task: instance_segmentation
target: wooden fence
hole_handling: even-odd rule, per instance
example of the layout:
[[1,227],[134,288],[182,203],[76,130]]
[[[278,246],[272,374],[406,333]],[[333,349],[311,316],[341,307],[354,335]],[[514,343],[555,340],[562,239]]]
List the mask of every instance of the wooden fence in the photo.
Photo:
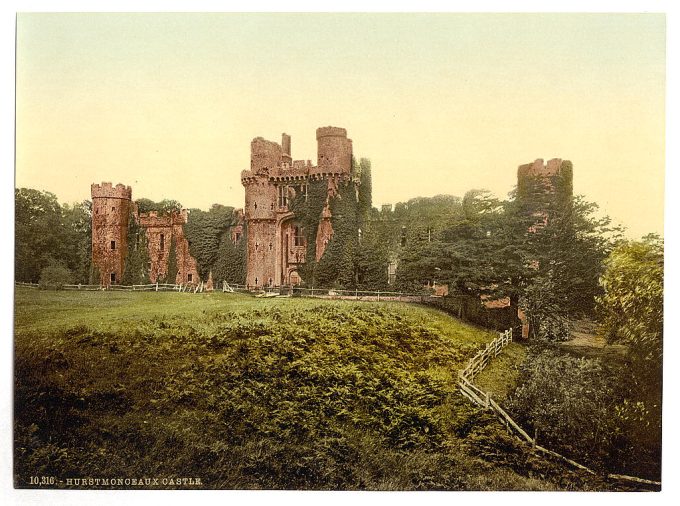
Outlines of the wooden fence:
[[[577,462],[537,444],[536,438],[532,438],[496,401],[492,399],[489,393],[481,389],[473,383],[474,379],[512,340],[512,328],[502,333],[471,359],[463,370],[459,371],[459,388],[462,394],[475,404],[483,408],[492,410],[509,431],[530,444],[534,450],[558,459],[592,475],[598,475],[595,471]],[[606,474],[605,479],[627,481],[649,485],[660,486],[661,482],[631,476],[615,474]]]
[[[241,284],[231,284],[224,282],[221,289],[216,287],[214,291],[221,291],[227,293],[239,292],[248,293],[255,293],[260,296],[268,297],[281,296],[298,296],[348,300],[381,301],[425,302],[435,296],[428,294],[391,291],[348,290],[294,287],[259,287]],[[99,285],[71,284],[63,285],[63,290],[96,291],[172,291],[197,293],[206,291],[205,283],[183,285],[160,283],[137,285],[113,285],[103,286]],[[14,282],[16,286],[35,288],[40,286],[36,283]]]
[[[62,290],[81,291],[164,291],[186,292],[193,293],[206,291],[205,284],[201,282],[198,284],[174,284],[160,283],[136,285],[111,285],[107,286],[97,285],[75,284],[68,284],[62,285]],[[39,284],[33,283],[15,282],[15,286],[30,288],[39,288]]]

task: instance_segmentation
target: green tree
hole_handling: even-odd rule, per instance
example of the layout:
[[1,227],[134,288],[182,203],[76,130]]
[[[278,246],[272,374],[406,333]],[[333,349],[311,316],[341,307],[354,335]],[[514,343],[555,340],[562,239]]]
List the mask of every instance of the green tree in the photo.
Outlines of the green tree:
[[609,342],[617,342],[629,345],[634,374],[641,379],[640,386],[660,395],[663,339],[663,275],[664,269],[663,240],[656,235],[648,235],[641,241],[628,241],[615,248],[605,262],[606,268],[601,280],[604,293],[597,301],[602,329]]
[[71,205],[60,205],[54,194],[26,188],[15,189],[15,277],[17,281],[37,282],[43,268],[56,263],[66,266],[74,275],[75,281],[87,283],[90,269],[91,233],[91,203],[87,201]]
[[217,283],[224,281],[228,283],[244,284],[246,275],[246,239],[243,237],[235,243],[231,240],[230,234],[226,233],[221,236],[216,263],[213,264],[213,277],[216,287],[221,286]]
[[180,202],[169,199],[165,199],[159,202],[144,198],[142,198],[135,201],[139,213],[146,213],[154,211],[157,212],[159,216],[170,214],[173,212],[178,212],[182,210],[182,206]]
[[62,205],[62,224],[60,236],[63,250],[63,260],[72,272],[76,283],[88,284],[91,260],[92,239],[91,224],[91,201],[84,201],[72,205],[66,204]]
[[[218,283],[224,281],[243,283],[246,274],[240,275],[245,272],[245,251],[232,251],[231,245],[231,227],[236,226],[234,208],[217,204],[213,205],[207,212],[197,209],[191,209],[187,223],[183,226],[185,236],[188,240],[190,253],[196,259],[198,273],[201,279],[207,280],[209,274],[212,270],[214,282]],[[225,254],[236,263],[225,263]],[[245,238],[241,242],[245,243]]]
[[39,282],[39,287],[42,289],[63,290],[64,285],[73,283],[73,274],[68,268],[61,264],[53,264],[41,270]]

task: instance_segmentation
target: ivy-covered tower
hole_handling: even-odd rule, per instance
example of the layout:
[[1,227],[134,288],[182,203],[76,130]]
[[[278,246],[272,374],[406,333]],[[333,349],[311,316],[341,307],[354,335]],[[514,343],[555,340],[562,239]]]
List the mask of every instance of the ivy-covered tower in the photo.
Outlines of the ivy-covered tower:
[[[302,283],[301,269],[306,264],[309,241],[314,242],[315,261],[321,257],[333,234],[328,199],[334,196],[340,183],[350,179],[352,170],[352,142],[345,129],[336,127],[321,127],[316,130],[317,146],[317,165],[312,165],[310,160],[293,160],[291,154],[291,137],[284,133],[280,144],[257,137],[251,143],[251,165],[249,170],[242,171],[241,181],[245,188],[245,203],[244,212],[247,234],[247,265],[246,284],[252,287],[277,286]],[[293,202],[306,201],[312,184],[323,189],[320,208],[312,210],[316,215],[313,220],[303,220],[293,207]],[[306,230],[312,222],[315,230]]]

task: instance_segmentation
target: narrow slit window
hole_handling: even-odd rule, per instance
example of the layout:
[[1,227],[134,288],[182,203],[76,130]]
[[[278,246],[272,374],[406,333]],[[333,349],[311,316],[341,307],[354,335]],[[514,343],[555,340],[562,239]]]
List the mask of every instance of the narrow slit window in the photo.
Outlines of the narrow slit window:
[[115,283],[116,281],[116,276],[115,272],[112,272],[110,275],[110,279],[111,283]]
[[187,276],[187,280],[188,282],[192,282],[193,280],[193,275],[192,273],[188,273]]
[[110,242],[110,246],[111,250],[115,250],[116,248],[116,242],[115,240],[111,240]]
[[164,251],[164,248],[165,238],[164,234],[160,234],[160,250],[163,251]]

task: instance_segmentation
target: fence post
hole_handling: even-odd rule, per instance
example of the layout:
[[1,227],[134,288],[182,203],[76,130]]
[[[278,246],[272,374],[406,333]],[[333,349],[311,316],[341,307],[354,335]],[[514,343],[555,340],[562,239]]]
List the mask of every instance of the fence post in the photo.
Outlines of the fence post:
[[155,291],[158,291],[158,281],[156,282]]
[[538,430],[536,427],[534,430],[534,436],[532,444],[532,448],[535,450],[537,444]]
[[377,301],[380,301],[380,291],[378,291],[377,294]]

